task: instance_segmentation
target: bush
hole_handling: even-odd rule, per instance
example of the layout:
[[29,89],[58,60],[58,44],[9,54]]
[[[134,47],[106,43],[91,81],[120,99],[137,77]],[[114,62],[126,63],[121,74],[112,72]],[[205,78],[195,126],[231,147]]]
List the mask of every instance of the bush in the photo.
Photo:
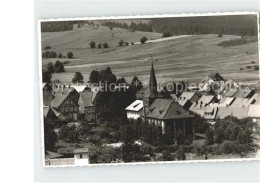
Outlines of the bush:
[[131,42],[131,45],[134,45],[134,42]]
[[57,58],[57,53],[55,51],[51,51],[49,54],[49,58]]
[[171,154],[169,150],[164,150],[162,153],[162,157],[163,161],[171,161],[175,160],[174,156],[172,155]]
[[76,126],[77,125],[65,125],[63,126],[62,126],[59,132],[59,138],[65,140],[63,141],[74,143],[78,141],[79,135],[80,135],[79,130]]
[[67,55],[67,56],[69,59],[73,58],[73,53],[72,52],[68,52]]
[[47,51],[45,52],[42,53],[42,58],[49,58],[49,51]]
[[51,81],[52,75],[50,72],[46,71],[45,70],[42,74],[42,82],[45,83],[49,83]]
[[123,46],[124,42],[123,40],[120,40],[118,44],[120,47]]
[[254,70],[259,70],[259,65],[255,65],[254,68]]
[[63,72],[64,72],[64,68],[63,64],[59,61],[56,61],[55,66],[54,64],[54,69],[56,73]]
[[104,43],[103,46],[105,48],[109,48],[109,47],[108,43]]
[[168,31],[167,30],[163,32],[162,37],[171,37],[173,35]]
[[144,44],[147,40],[147,36],[146,38],[145,36],[140,39],[141,44]]
[[219,39],[221,37],[223,37],[222,34],[218,34]]
[[96,47],[96,43],[93,41],[92,41],[89,43],[90,47],[91,48],[95,48]]
[[128,46],[130,44],[127,42],[125,42],[125,45]]
[[178,155],[176,155],[178,160],[186,160],[186,158],[185,151],[183,146],[180,146],[176,154]]
[[59,52],[58,57],[58,58],[62,58],[63,57],[61,52],[60,54]]
[[44,50],[50,50],[52,48],[50,46],[46,46],[45,45]]
[[102,46],[102,44],[100,42],[98,45],[99,50]]
[[52,62],[49,62],[47,66],[47,68],[48,72],[53,73],[54,73],[54,66]]
[[75,72],[74,77],[72,80],[73,83],[83,83],[83,81],[84,77],[82,76],[81,72]]
[[68,60],[66,60],[61,63],[66,64],[70,63],[70,61]]
[[244,68],[240,68],[240,71],[244,70]]

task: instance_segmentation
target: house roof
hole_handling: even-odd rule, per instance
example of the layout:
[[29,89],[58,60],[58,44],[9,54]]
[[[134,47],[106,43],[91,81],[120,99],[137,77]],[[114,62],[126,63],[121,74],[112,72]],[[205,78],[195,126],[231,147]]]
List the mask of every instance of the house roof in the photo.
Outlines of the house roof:
[[90,106],[94,106],[93,103],[92,96],[93,98],[93,92],[86,91],[84,92],[79,93],[80,95],[80,100],[79,98],[78,104],[83,106],[86,107]]
[[236,99],[232,97],[225,97],[227,98],[222,98],[220,101],[219,106],[228,106],[232,104],[232,102]]
[[90,90],[87,85],[86,85],[80,84],[82,85],[71,85],[69,86],[73,88],[79,93],[89,89]]
[[257,94],[256,92],[245,104],[246,108],[247,107],[251,104],[256,104],[257,103],[257,99],[259,96],[258,92]]
[[48,151],[46,151],[45,156],[46,158],[51,159],[59,158],[64,157],[64,155],[54,152]]
[[245,106],[245,105],[248,101],[250,99],[244,98],[236,98],[232,104],[230,105],[233,107],[241,107]]
[[60,88],[57,92],[54,99],[53,99],[52,103],[52,107],[59,107],[63,102],[70,94],[72,92],[76,89],[72,88]]
[[248,113],[248,117],[253,117],[260,118],[260,105],[258,104],[256,105],[250,105],[249,108]]
[[248,112],[248,108],[246,107],[234,107],[231,106],[227,107],[219,107],[218,112],[216,117],[222,119],[223,119],[228,116],[233,116],[239,118],[237,119],[241,119],[247,117]]
[[173,99],[177,100],[178,98],[176,94],[170,94],[170,95]]
[[186,99],[181,99],[177,100],[178,104],[182,106],[184,106],[187,102],[191,101],[189,99],[185,98]]
[[172,99],[169,99],[157,98],[152,104],[149,108],[149,112],[147,113],[146,117],[150,118],[161,119],[174,119],[183,118],[187,118],[194,117],[188,113],[185,109]]
[[79,149],[74,149],[73,153],[76,154],[84,153],[88,153],[89,152],[89,148],[77,148]]
[[44,117],[47,117],[49,112],[53,112],[54,114],[57,118],[57,119],[61,120],[65,120],[65,117],[60,113],[53,108],[48,106],[44,106],[43,109],[43,113]]
[[225,94],[223,94],[227,97],[234,97],[234,96],[238,91],[238,90],[236,87],[235,89],[231,89]]
[[182,99],[187,99],[191,100],[191,98],[196,94],[193,92],[183,92],[179,98]]
[[206,107],[205,111],[204,112],[204,118],[207,119],[215,119],[218,111],[218,107]]
[[232,88],[233,89],[237,87],[239,85],[233,80],[229,80],[225,82],[220,86],[220,87],[217,92],[218,93],[220,94],[221,93],[225,91],[226,92],[227,92]]
[[43,113],[44,117],[48,117],[47,116],[50,109],[50,107],[48,106],[43,106]]
[[47,83],[42,83],[42,88],[44,88],[46,84]]
[[126,110],[131,111],[136,111],[136,112],[140,111],[143,107],[143,101],[141,100],[136,100],[126,108]]
[[200,105],[202,101],[202,107],[203,106],[208,105],[214,98],[214,96],[212,95],[202,95],[198,102],[198,105]]
[[219,73],[215,72],[211,73],[208,77],[215,81],[225,81],[225,80]]

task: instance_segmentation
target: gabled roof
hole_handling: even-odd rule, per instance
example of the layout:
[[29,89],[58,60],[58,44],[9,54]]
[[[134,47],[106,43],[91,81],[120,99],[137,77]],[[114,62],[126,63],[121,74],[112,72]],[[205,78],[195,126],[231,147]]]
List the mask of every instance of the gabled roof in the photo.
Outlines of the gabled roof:
[[255,93],[245,104],[246,108],[247,107],[251,104],[255,104],[259,95],[257,94],[259,93]]
[[78,93],[80,94],[80,98],[78,102],[78,104],[83,106],[85,107],[94,106],[93,103],[92,96],[93,98],[93,92],[86,91],[84,92]]
[[141,110],[143,107],[143,101],[141,100],[136,100],[125,109],[128,111],[133,111],[137,112]]
[[188,113],[185,109],[172,99],[169,99],[157,98],[152,104],[149,108],[149,112],[147,113],[146,117],[150,118],[159,119],[174,119],[183,118],[187,118],[194,117]]
[[44,88],[46,84],[47,83],[42,83],[42,88]]
[[234,80],[229,80],[225,82],[224,82],[217,91],[217,93],[221,94],[221,93],[225,91],[226,92],[227,92],[231,89],[233,89],[239,86],[238,85]]
[[232,104],[232,102],[236,99],[232,97],[225,97],[227,98],[222,98],[220,101],[219,106],[228,106]]
[[235,93],[234,97],[237,98],[246,98],[254,91],[252,90],[239,90]]
[[180,99],[176,101],[179,102],[177,103],[183,107],[186,103],[190,102],[190,100],[188,99]]
[[245,105],[248,101],[250,99],[244,98],[236,98],[232,104],[231,106],[234,107],[241,107],[245,106]]
[[59,158],[64,157],[64,155],[54,152],[48,151],[46,151],[45,156],[46,158],[51,159]]
[[237,119],[241,119],[247,117],[248,112],[248,108],[246,107],[234,107],[230,106],[228,107],[219,107],[217,115],[217,118],[223,119],[228,116],[233,116],[239,118]]
[[258,104],[256,105],[250,105],[249,108],[248,113],[248,117],[251,117],[260,118],[260,105]]
[[234,97],[234,96],[238,91],[238,90],[236,87],[235,89],[231,89],[225,94],[223,94],[227,97]]
[[77,89],[75,90],[79,93],[89,89],[89,90],[91,89],[87,87],[89,86],[85,85],[81,84],[82,85],[71,85],[69,86],[75,89]]
[[196,94],[193,92],[183,92],[179,98],[182,99],[187,99],[191,100],[191,98]]
[[43,109],[43,113],[44,117],[47,117],[49,113],[53,113],[56,117],[56,119],[61,120],[65,120],[65,117],[60,113],[53,108],[48,106],[44,106]]
[[205,111],[204,112],[204,116],[202,116],[206,119],[215,119],[218,111],[218,107],[206,107]]
[[208,77],[215,81],[225,81],[225,80],[219,73],[215,72],[211,73]]
[[[52,107],[55,107],[56,108],[60,106],[63,102],[70,94],[72,92],[76,89],[73,88],[62,88],[58,90],[55,96],[55,97],[52,102]],[[78,102],[76,101],[75,101],[76,103]]]
[[202,95],[198,102],[199,107],[202,103],[202,107],[207,105],[212,102],[212,100],[216,97],[212,95]]

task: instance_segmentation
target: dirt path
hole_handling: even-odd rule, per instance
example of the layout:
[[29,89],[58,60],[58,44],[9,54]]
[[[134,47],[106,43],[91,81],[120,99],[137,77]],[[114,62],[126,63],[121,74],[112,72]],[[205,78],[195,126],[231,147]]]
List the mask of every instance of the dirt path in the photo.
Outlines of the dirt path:
[[[180,38],[192,36],[190,35],[180,35],[182,36],[178,36],[168,37],[162,38],[151,40],[146,41],[146,43],[150,43],[159,42],[165,41],[172,40]],[[136,44],[142,44],[139,42],[135,42],[137,43],[133,43]]]

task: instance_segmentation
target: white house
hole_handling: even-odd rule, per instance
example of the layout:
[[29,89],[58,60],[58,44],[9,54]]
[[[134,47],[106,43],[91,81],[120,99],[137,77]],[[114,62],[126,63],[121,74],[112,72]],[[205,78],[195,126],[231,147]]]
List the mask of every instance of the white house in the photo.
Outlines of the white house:
[[141,100],[136,100],[125,109],[127,112],[127,118],[130,119],[135,119],[135,120],[141,117],[141,115],[143,107],[143,101]]
[[90,163],[89,160],[89,149],[87,148],[82,148],[78,149],[74,149],[73,154],[74,152],[75,166],[84,166],[89,164]]

